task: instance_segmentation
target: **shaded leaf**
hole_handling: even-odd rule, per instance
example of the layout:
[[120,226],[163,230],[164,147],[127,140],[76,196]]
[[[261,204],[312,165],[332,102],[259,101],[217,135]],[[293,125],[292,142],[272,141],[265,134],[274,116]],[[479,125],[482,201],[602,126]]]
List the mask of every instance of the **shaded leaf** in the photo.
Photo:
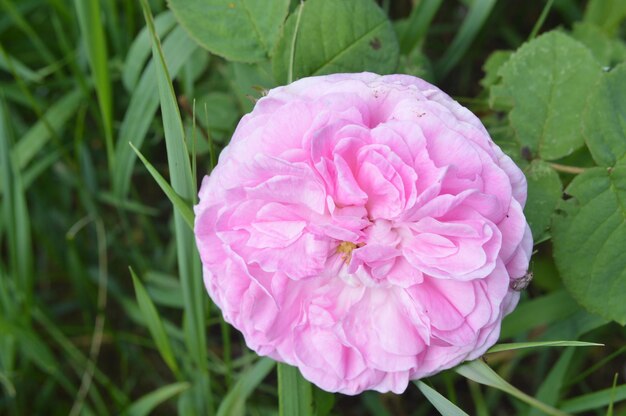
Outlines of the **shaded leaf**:
[[533,238],[535,242],[542,241],[548,230],[551,220],[551,216],[562,196],[562,185],[558,173],[546,163],[539,160],[534,160],[525,170],[528,186],[528,197],[524,212],[532,232]]
[[265,59],[273,48],[279,35],[282,24],[288,13],[289,0],[229,0],[168,0],[169,5],[178,20],[196,42],[211,52],[232,61],[245,62],[257,62]]
[[555,261],[566,287],[576,300],[591,312],[616,321],[623,325],[626,324],[626,260],[624,249],[626,245],[626,166],[619,166],[610,170],[603,168],[590,169],[576,177],[568,187],[565,192],[573,197],[560,204],[560,210],[553,220],[553,237]]
[[[300,23],[296,37],[293,66],[293,80],[308,76],[345,72],[357,72],[368,71],[385,74],[394,71],[398,62],[399,47],[392,25],[382,10],[371,0],[346,0],[338,1],[310,0],[304,3]],[[276,80],[282,84],[287,83],[292,51],[292,44],[299,8],[287,20],[283,34],[277,45],[272,62],[273,70]]]

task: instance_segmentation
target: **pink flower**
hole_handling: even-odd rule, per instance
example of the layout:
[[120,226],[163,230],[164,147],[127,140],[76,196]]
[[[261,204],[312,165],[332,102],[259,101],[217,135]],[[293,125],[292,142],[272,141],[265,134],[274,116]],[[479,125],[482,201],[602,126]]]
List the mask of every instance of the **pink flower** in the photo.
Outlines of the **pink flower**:
[[261,354],[299,367],[304,377],[326,390],[355,395],[367,389],[402,393],[410,380],[427,376],[482,355],[498,338],[502,318],[514,308],[520,295],[510,288],[511,281],[526,274],[533,241],[522,210],[526,197],[526,180],[519,168],[494,144],[477,117],[434,86],[412,76],[363,73],[310,77],[270,91],[241,122],[211,175],[204,178],[196,211],[195,233],[203,264],[205,284],[212,299],[223,310],[224,318],[242,332],[249,347]]

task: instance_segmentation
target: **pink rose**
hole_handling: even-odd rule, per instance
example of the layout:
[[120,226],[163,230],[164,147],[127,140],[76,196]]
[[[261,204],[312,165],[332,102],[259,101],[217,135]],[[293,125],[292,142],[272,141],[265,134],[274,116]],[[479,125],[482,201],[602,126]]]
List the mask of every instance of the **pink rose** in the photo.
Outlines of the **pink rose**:
[[526,180],[519,168],[495,145],[476,116],[431,84],[412,76],[363,73],[310,77],[270,91],[242,120],[211,175],[204,178],[196,211],[195,233],[203,264],[205,284],[212,299],[223,310],[224,318],[242,332],[249,347],[259,353],[298,367],[306,378],[327,391],[357,394],[367,389],[402,393],[410,380],[427,376],[482,355],[498,338],[502,318],[514,308],[520,295],[511,289],[511,281],[526,274],[533,241],[522,210],[526,197]]

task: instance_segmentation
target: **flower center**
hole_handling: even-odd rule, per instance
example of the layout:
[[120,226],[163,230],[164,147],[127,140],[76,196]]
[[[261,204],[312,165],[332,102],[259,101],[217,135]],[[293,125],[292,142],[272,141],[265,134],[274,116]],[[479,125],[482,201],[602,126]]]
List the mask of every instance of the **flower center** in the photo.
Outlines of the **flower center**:
[[346,264],[349,264],[352,258],[352,251],[357,248],[363,247],[366,243],[355,243],[347,241],[342,241],[337,248],[337,252],[342,254],[342,258]]

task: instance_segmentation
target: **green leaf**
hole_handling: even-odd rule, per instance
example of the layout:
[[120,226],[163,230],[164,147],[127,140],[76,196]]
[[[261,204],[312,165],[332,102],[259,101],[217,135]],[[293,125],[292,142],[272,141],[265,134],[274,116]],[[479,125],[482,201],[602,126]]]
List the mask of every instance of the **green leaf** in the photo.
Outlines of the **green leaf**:
[[[393,72],[397,65],[399,48],[393,27],[382,10],[371,0],[345,0],[339,1],[309,0],[302,5],[301,19],[295,41],[293,61],[293,80],[308,76],[344,72],[354,72],[369,71],[383,74]],[[283,34],[277,45],[272,62],[273,70],[276,80],[282,84],[287,82],[292,53],[292,46],[297,18],[299,13],[299,8],[287,20]]]
[[521,391],[503,379],[493,370],[481,360],[475,360],[457,367],[455,371],[459,374],[478,383],[492,387],[500,390],[540,410],[549,415],[556,416],[567,416],[566,413],[545,404]]
[[613,169],[599,168],[590,169],[579,175],[571,182],[565,192],[573,197],[561,203],[553,222],[553,239],[555,260],[566,287],[578,302],[591,312],[624,325],[626,321],[626,258],[623,251],[626,246],[626,166],[619,166]]
[[501,68],[499,74],[502,78],[502,83],[493,89],[496,96],[509,96],[515,106],[509,115],[510,121],[515,130],[520,147],[529,149],[533,155],[537,155],[546,160],[559,159],[572,153],[585,143],[580,130],[580,116],[584,109],[588,95],[593,89],[601,73],[600,67],[587,48],[563,33],[551,31],[520,47]]
[[[535,396],[539,400],[545,403],[553,406],[557,404],[560,396],[560,391],[563,385],[563,382],[568,370],[574,352],[574,348],[568,348],[563,353],[542,383]],[[534,408],[528,413],[528,416],[541,416],[541,412]]]
[[268,90],[276,86],[276,84],[271,69],[271,64],[268,60],[254,64],[234,63],[229,63],[226,68],[228,74],[227,78],[233,91],[236,95],[239,102],[239,106],[244,114],[252,110],[256,100],[260,98],[263,90]]
[[524,212],[531,229],[534,241],[537,242],[543,240],[549,228],[552,213],[561,199],[562,193],[562,185],[558,173],[546,163],[539,160],[534,160],[525,170],[528,186],[528,197]]
[[[144,71],[132,94],[130,101],[120,128],[119,137],[116,150],[116,170],[113,177],[113,189],[120,198],[125,197],[130,186],[130,181],[136,159],[136,155],[128,145],[130,141],[135,147],[140,148],[144,141],[149,128],[159,105],[159,90],[155,87],[157,80],[155,69],[155,60],[151,59]],[[165,61],[169,63],[167,68],[170,74],[175,77],[182,68],[184,64],[198,47],[187,35],[183,29],[178,27],[172,30],[161,46]]]
[[[565,290],[560,290],[541,297],[523,302],[509,315],[505,317],[502,326],[500,337],[507,338],[520,335],[534,328],[559,322],[575,313],[579,308],[577,304]],[[534,313],[540,309],[541,313]]]
[[190,387],[189,383],[184,382],[180,382],[161,387],[147,394],[136,401],[123,412],[122,415],[127,416],[144,416],[148,415],[160,404],[176,396]]
[[47,110],[43,117],[28,130],[15,145],[12,152],[15,162],[20,169],[23,169],[32,159],[48,142],[54,133],[58,133],[68,120],[76,114],[77,109],[84,98],[82,91],[77,89],[66,94]]
[[483,71],[486,75],[481,79],[480,83],[484,88],[488,88],[497,83],[500,79],[499,71],[502,66],[507,62],[513,53],[512,51],[506,50],[499,50],[492,53],[489,56],[483,66]]
[[77,12],[78,20],[82,35],[84,35],[85,47],[92,72],[104,128],[107,155],[112,175],[114,163],[113,124],[113,102],[112,85],[110,77],[110,70],[108,64],[108,56],[106,40],[100,12],[100,3],[96,1],[73,0]]
[[[135,88],[144,68],[146,61],[150,58],[151,50],[150,46],[151,44],[150,34],[148,28],[144,27],[135,38],[132,43],[127,54],[122,71],[122,80],[124,85],[128,91],[133,91]],[[156,34],[162,39],[175,25],[176,21],[173,13],[169,11],[165,11],[154,18]]]
[[626,384],[624,384],[613,388],[609,388],[592,393],[587,394],[563,401],[560,405],[560,408],[567,412],[574,413],[578,413],[585,412],[607,406],[611,403],[615,403],[626,400]]
[[443,0],[432,0],[430,1],[420,1],[414,6],[409,17],[402,26],[402,30],[398,34],[401,51],[403,54],[407,54],[414,50],[417,45],[424,39],[433,19],[435,15],[442,5]]
[[172,188],[170,185],[144,156],[130,142],[129,144],[147,169],[155,181],[163,191],[173,205],[175,209],[183,218],[192,231],[194,227],[194,214],[189,203],[184,201]]
[[185,0],[168,0],[169,5],[178,20],[196,42],[211,52],[232,61],[245,62],[257,62],[265,59],[272,50],[278,38],[283,23],[287,15],[289,6],[289,0]]
[[230,391],[226,394],[219,407],[217,412],[217,416],[243,416],[245,413],[245,402],[250,395],[269,373],[273,369],[275,362],[268,358],[262,358],[253,365],[250,369],[243,373]]
[[429,386],[425,383],[417,379],[414,383],[431,404],[444,416],[467,416],[467,413],[466,413],[455,405],[434,389]]
[[467,15],[449,47],[447,47],[444,54],[435,66],[435,74],[440,78],[444,78],[460,60],[471,45],[473,41],[485,23],[497,0],[475,0],[471,2]]
[[141,282],[134,272],[132,268],[130,268],[132,278],[138,305],[143,315],[145,322],[158,350],[168,367],[177,375],[180,373],[172,348],[161,319],[157,310]]
[[579,346],[603,346],[604,344],[593,343],[589,342],[575,341],[547,341],[543,342],[531,342],[509,343],[497,344],[490,348],[486,353],[494,353],[504,351],[523,349],[531,348],[548,347],[556,347]]
[[279,406],[279,416],[288,416],[293,415],[310,416],[314,415],[312,385],[302,377],[298,368],[282,363],[278,363],[278,384]]
[[575,23],[571,35],[577,40],[587,46],[601,65],[610,67],[626,60],[626,44],[619,39],[611,37],[594,24],[588,23]]
[[626,162],[626,64],[622,64],[611,71],[603,74],[599,84],[590,97],[583,119],[583,131],[587,145],[596,163],[602,166],[612,166]]
[[614,35],[618,32],[620,24],[626,17],[626,3],[622,0],[592,0],[588,2],[584,17],[584,21],[595,24],[601,27],[604,31],[610,35]]

